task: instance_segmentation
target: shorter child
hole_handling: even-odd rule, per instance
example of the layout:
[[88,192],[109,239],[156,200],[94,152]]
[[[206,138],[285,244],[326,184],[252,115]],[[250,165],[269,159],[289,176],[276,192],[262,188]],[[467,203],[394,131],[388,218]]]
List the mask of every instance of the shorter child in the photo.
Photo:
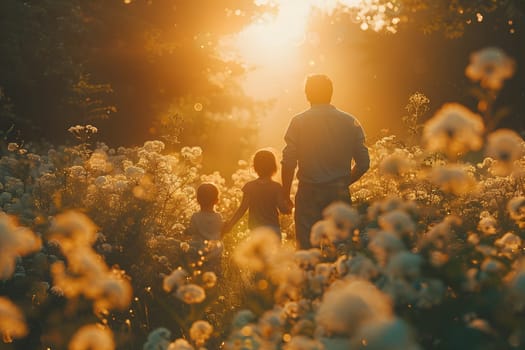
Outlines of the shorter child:
[[272,229],[281,237],[279,217],[279,212],[286,214],[290,213],[291,209],[284,198],[281,184],[272,180],[272,176],[277,172],[277,166],[275,156],[270,150],[258,150],[253,158],[253,165],[254,169],[258,175],[258,178],[245,184],[242,189],[243,195],[240,205],[230,220],[226,222],[222,232],[228,233],[248,209],[249,214],[248,219],[248,225],[249,229],[264,226]]
[[200,206],[200,210],[192,215],[189,226],[185,232],[191,236],[191,246],[195,247],[197,251],[201,251],[205,254],[203,267],[209,271],[214,271],[218,276],[221,272],[221,258],[223,247],[222,242],[220,241],[223,222],[221,215],[215,211],[214,207],[218,202],[219,192],[216,186],[211,183],[203,183],[197,189],[197,201]]

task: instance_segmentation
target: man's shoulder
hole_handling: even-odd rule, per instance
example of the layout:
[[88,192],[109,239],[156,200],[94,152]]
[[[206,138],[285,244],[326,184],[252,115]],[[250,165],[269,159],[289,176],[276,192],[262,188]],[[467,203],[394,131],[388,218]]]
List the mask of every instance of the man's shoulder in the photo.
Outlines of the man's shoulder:
[[356,128],[362,128],[361,124],[358,118],[351,114],[345,111],[338,109],[336,109],[338,116],[348,124]]

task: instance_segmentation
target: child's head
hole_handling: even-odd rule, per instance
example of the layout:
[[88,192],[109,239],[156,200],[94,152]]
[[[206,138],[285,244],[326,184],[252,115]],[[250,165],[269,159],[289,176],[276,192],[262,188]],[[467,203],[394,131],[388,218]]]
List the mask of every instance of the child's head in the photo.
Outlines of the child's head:
[[214,184],[210,183],[202,183],[197,189],[197,201],[201,207],[213,207],[213,205],[217,204],[218,200],[219,193],[218,188]]
[[253,166],[257,174],[261,177],[265,177],[274,175],[277,170],[277,167],[275,155],[271,151],[263,149],[256,152],[253,158]]

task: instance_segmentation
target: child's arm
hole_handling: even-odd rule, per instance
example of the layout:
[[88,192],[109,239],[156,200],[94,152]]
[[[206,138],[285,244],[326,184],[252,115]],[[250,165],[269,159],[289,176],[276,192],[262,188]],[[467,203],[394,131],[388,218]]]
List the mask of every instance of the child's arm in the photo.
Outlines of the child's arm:
[[238,208],[230,220],[226,221],[223,227],[222,232],[224,234],[230,232],[231,230],[240,219],[245,213],[248,209],[248,201],[245,193],[242,198],[241,202]]

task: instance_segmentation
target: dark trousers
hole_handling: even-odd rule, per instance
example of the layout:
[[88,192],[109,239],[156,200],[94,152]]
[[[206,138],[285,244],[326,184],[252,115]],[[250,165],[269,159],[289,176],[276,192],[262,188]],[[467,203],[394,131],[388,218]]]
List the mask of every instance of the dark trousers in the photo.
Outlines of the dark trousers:
[[323,218],[322,213],[324,209],[330,204],[337,201],[341,201],[346,203],[351,204],[351,200],[348,182],[343,180],[324,184],[312,184],[299,182],[298,188],[295,199],[295,215],[294,213],[297,249],[307,249],[311,248],[310,237],[310,232],[312,227],[315,223]]

